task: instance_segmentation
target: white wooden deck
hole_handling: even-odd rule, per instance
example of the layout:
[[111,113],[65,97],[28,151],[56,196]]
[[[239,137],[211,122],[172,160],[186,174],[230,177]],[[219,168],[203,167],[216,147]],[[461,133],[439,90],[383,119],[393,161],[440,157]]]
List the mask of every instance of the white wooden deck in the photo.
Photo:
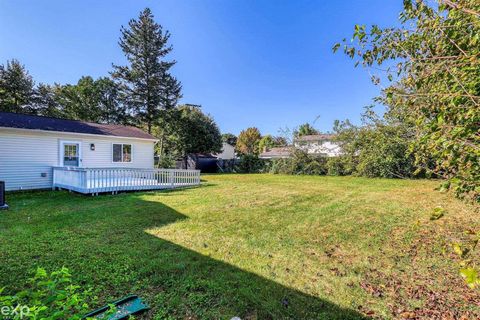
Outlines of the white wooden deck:
[[160,169],[145,169],[123,168],[89,168],[67,167],[53,167],[53,188],[61,188],[85,194],[95,194],[107,192],[115,193],[119,191],[140,190],[170,189],[184,187],[195,186],[200,184],[200,170]]

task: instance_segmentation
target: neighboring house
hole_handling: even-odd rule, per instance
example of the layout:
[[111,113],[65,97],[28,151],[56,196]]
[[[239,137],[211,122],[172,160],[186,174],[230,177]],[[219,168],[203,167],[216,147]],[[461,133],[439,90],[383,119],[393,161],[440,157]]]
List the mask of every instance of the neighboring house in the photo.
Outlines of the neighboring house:
[[91,123],[87,122],[12,113],[0,112],[0,181],[5,181],[7,190],[14,190],[52,188],[52,167],[61,167],[76,168],[131,168],[154,169],[154,145],[157,139],[137,128],[128,126]]
[[333,141],[334,135],[330,134],[320,134],[316,135],[307,135],[299,137],[294,140],[294,146],[307,152],[308,154],[321,155],[329,157],[333,157],[341,155],[341,149],[338,143]]
[[219,159],[226,160],[236,159],[235,147],[225,142],[223,142],[222,147],[222,152],[218,154],[213,155]]
[[267,150],[263,152],[259,155],[260,158],[265,159],[275,159],[286,158],[290,157],[291,149],[291,147],[275,147]]
[[[341,148],[337,143],[333,141],[334,135],[328,134],[319,134],[317,135],[307,135],[299,137],[295,139],[293,147],[305,151],[309,154],[329,157],[333,157],[341,155]],[[292,146],[288,146],[286,147],[277,147],[269,149],[264,152],[260,153],[260,158],[265,159],[270,159],[287,158],[291,156]]]
[[239,160],[235,151],[235,147],[227,142],[223,142],[222,147],[222,152],[218,154],[214,155],[217,157],[216,166],[217,166],[216,171],[219,172],[232,172],[234,171],[237,164],[238,164]]

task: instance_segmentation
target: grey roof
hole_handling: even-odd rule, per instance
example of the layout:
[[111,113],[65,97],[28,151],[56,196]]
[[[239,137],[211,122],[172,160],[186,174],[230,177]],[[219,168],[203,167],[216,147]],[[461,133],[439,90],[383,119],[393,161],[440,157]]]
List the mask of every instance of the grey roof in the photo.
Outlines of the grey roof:
[[287,158],[290,156],[292,147],[275,147],[273,148],[272,148],[267,151],[263,152],[260,154],[260,158]]
[[334,138],[336,136],[333,134],[319,134],[315,135],[306,135],[295,138],[296,141],[313,141],[326,140],[330,140]]
[[56,118],[22,114],[5,112],[0,112],[0,127],[23,129],[39,130],[85,134],[102,135],[109,136],[135,138],[156,140],[156,138],[136,127],[110,124],[103,124],[81,121]]

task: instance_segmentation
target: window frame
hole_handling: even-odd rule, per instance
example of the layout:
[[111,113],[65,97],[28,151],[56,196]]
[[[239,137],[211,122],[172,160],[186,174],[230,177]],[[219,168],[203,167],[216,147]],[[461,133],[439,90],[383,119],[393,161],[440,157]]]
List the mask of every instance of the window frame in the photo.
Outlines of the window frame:
[[[112,142],[111,151],[111,161],[113,164],[124,163],[132,163],[133,161],[133,152],[134,148],[132,143],[122,143]],[[114,145],[121,145],[121,161],[114,161]],[[124,161],[124,145],[129,145],[130,147],[130,161]]]

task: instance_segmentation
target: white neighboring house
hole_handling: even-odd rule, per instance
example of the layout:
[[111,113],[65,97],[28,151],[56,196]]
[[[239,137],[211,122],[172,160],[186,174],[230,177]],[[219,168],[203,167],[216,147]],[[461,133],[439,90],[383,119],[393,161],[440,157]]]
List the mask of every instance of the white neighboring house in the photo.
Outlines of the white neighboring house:
[[222,152],[218,154],[214,154],[218,159],[227,160],[231,160],[236,158],[235,147],[225,142],[223,142],[222,147]]
[[[294,140],[293,146],[294,148],[304,150],[309,154],[321,156],[332,157],[340,156],[342,154],[341,147],[337,143],[333,141],[334,135],[330,134],[319,134],[317,135],[307,135],[299,137]],[[276,147],[265,151],[260,154],[260,158],[265,159],[269,159],[290,158],[292,150],[292,146],[288,147]]]
[[7,190],[18,190],[52,188],[53,167],[64,167],[73,168],[74,172],[82,168],[123,168],[154,169],[154,146],[156,138],[135,127],[94,123],[37,116],[0,112],[0,181],[5,181]]
[[341,155],[341,149],[338,143],[333,141],[334,135],[330,134],[318,134],[316,135],[307,135],[299,137],[294,140],[294,145],[295,147],[306,151],[308,154],[321,155],[329,157],[333,157]]

